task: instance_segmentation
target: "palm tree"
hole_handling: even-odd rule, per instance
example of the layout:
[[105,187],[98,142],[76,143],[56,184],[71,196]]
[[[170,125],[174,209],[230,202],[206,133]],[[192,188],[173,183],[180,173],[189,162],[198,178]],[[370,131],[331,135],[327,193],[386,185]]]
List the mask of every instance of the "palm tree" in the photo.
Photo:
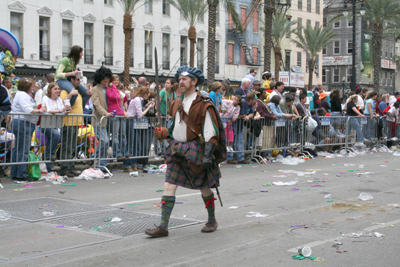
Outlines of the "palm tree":
[[278,13],[273,16],[272,23],[272,31],[271,35],[273,42],[274,46],[275,58],[275,80],[279,82],[280,61],[281,63],[282,58],[281,49],[282,39],[288,35],[289,34],[293,33],[295,30],[291,28],[297,23],[295,21],[291,21],[287,24],[287,19],[285,14],[283,13]]
[[[269,71],[270,71],[271,65],[271,61],[272,39],[272,19],[275,9],[275,0],[264,0],[265,25],[264,42],[264,72]],[[278,71],[278,75],[279,77],[279,73]]]
[[315,25],[314,29],[310,24],[307,24],[307,27],[302,27],[303,31],[296,30],[295,33],[297,39],[292,40],[296,45],[305,51],[310,54],[309,65],[309,73],[308,90],[310,91],[312,90],[313,72],[315,64],[315,59],[317,54],[328,44],[332,42],[332,38],[337,34],[330,29]]
[[230,13],[234,24],[238,27],[241,27],[240,18],[235,7],[235,2],[228,0],[207,0],[208,8],[208,43],[207,66],[207,83],[210,84],[215,81],[215,40],[216,30],[215,32],[216,26],[216,12],[219,2],[225,2],[228,14]]
[[141,4],[150,3],[158,0],[118,0],[124,12],[123,29],[125,37],[124,44],[125,45],[124,50],[124,78],[123,82],[125,86],[129,86],[129,77],[130,57],[130,44],[132,36],[132,21],[133,13],[136,7],[139,3],[139,2],[143,2]]
[[374,91],[379,92],[379,81],[381,66],[381,43],[383,38],[383,34],[387,23],[394,20],[400,12],[400,2],[391,0],[369,0],[365,1],[366,17],[371,23],[372,27],[372,38],[374,45],[374,69],[373,73],[374,77]]
[[187,22],[189,24],[188,37],[190,41],[190,57],[189,66],[194,68],[194,45],[196,42],[196,38],[197,36],[195,27],[197,23],[204,15],[207,11],[207,3],[203,0],[167,0],[170,4],[177,8],[181,15]]

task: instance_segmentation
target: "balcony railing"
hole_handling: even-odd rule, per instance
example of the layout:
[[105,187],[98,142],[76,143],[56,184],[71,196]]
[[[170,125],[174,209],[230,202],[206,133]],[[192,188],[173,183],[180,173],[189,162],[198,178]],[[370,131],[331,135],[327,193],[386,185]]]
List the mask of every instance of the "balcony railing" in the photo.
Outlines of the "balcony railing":
[[150,60],[145,60],[145,68],[152,68],[152,61],[153,63],[152,59],[148,59]]
[[170,69],[170,62],[168,61],[163,61],[162,64],[163,69],[168,70]]
[[40,45],[39,59],[42,60],[50,60],[50,53],[49,46],[47,45]]
[[113,65],[113,56],[112,51],[105,51],[104,54],[105,61],[105,65]]
[[93,64],[93,54],[92,49],[88,48],[84,49],[84,63],[87,64]]

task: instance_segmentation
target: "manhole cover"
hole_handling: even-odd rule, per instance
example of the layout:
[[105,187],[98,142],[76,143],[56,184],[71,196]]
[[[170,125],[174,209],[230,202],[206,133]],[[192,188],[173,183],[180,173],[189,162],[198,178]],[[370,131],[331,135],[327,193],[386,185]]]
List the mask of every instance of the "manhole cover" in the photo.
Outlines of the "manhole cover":
[[[142,212],[123,210],[112,210],[108,211],[102,211],[90,214],[90,216],[84,214],[66,217],[45,221],[44,223],[48,224],[49,223],[57,225],[62,225],[65,227],[69,227],[78,228],[84,231],[95,233],[97,232],[111,234],[119,236],[130,236],[144,233],[145,229],[154,227],[154,224],[159,225],[160,221],[160,215]],[[203,222],[198,220],[183,218],[178,218],[171,216],[169,225],[169,229],[197,224]]]
[[48,197],[44,197],[42,198],[38,198],[18,200],[0,202],[0,210],[4,210],[10,213],[13,218],[31,222],[46,220],[56,217],[92,212],[107,209],[109,210],[113,208],[107,207],[102,207],[97,205],[67,200]]

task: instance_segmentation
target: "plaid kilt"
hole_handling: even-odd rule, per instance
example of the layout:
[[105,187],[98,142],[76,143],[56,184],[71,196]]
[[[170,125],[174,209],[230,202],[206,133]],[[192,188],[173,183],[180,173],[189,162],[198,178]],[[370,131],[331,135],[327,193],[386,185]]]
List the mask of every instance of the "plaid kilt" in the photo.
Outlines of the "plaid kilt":
[[[197,165],[201,165],[204,153],[204,149],[200,143],[199,139],[189,142],[179,142],[175,140],[171,140],[170,145],[165,153],[165,155],[167,162],[167,169],[165,181],[166,182],[191,189],[199,189],[210,188],[219,186],[219,180],[221,177],[221,172],[217,164],[216,167],[211,167],[210,171],[203,171],[199,173],[195,173],[188,167],[187,163],[189,162]],[[193,183],[194,188],[192,186],[181,167],[185,168],[187,174]]]

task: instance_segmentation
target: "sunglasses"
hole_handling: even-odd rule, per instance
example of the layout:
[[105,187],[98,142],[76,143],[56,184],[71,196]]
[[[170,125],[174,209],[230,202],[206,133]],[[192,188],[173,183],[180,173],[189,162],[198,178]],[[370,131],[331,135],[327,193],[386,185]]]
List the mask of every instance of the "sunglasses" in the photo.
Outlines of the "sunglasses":
[[110,78],[109,77],[105,77],[105,78],[102,79],[104,80],[109,80]]

